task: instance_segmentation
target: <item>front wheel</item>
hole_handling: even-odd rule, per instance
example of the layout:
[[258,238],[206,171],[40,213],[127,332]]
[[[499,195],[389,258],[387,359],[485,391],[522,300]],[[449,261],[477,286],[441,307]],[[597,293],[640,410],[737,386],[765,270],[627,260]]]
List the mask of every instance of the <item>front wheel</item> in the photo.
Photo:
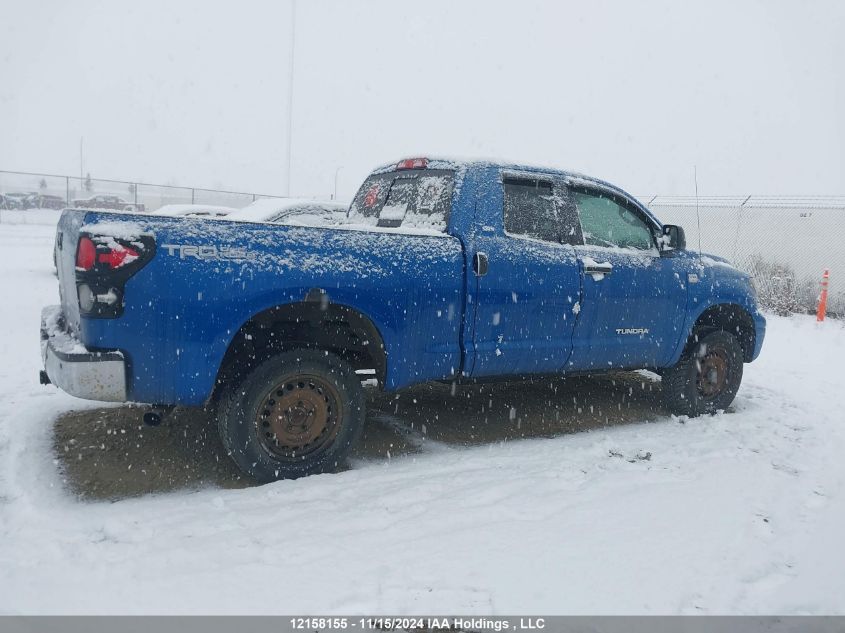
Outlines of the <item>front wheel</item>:
[[662,380],[664,403],[671,412],[681,415],[695,416],[724,410],[733,402],[740,385],[743,372],[743,351],[736,338],[725,331],[715,331],[700,338],[698,342],[689,347],[676,365],[663,371]]
[[341,464],[363,429],[365,413],[364,397],[358,376],[350,365],[335,355],[324,351],[300,349],[282,353],[257,366],[238,386],[231,389],[222,398],[218,412],[218,427],[224,446],[239,468],[262,483],[285,478],[293,478],[332,470]]

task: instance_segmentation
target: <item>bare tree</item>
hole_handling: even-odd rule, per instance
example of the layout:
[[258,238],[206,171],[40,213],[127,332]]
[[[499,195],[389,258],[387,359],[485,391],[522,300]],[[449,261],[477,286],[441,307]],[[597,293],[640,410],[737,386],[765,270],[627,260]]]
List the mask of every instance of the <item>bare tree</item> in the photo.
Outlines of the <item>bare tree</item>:
[[812,312],[814,308],[814,296],[812,280],[806,279],[799,280],[794,271],[789,265],[764,260],[762,256],[758,254],[751,257],[749,261],[752,278],[760,306],[781,315]]

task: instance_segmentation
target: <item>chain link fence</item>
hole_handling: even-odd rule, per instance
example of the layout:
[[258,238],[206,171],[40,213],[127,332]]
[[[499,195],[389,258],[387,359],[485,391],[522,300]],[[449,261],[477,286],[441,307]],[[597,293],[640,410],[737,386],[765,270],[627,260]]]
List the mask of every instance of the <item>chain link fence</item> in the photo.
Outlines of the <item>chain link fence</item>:
[[681,225],[685,229],[688,249],[701,251],[726,258],[736,266],[752,275],[759,301],[766,309],[783,314],[799,312],[811,313],[816,310],[822,275],[825,268],[830,271],[828,310],[830,316],[845,316],[845,250],[845,226],[845,197],[771,197],[767,196],[709,197],[694,198],[654,196],[640,198],[663,222]]
[[[168,204],[197,204],[241,208],[260,198],[279,197],[261,194],[113,180],[23,172],[0,171],[0,210],[23,211],[42,209],[59,209],[74,206],[82,207],[99,204],[93,198],[100,196],[110,196],[118,199],[115,203],[120,209],[146,211],[154,211]],[[26,223],[26,216],[21,215],[19,219]]]

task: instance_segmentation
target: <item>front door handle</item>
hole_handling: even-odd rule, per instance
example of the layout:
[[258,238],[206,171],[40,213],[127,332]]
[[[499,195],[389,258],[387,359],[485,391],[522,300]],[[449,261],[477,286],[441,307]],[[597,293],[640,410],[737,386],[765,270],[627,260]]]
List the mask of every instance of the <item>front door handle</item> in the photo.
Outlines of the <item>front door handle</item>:
[[613,267],[611,263],[607,262],[603,262],[601,263],[590,260],[583,263],[584,269],[584,274],[595,274],[608,275],[612,273]]
[[487,274],[489,267],[489,260],[486,253],[479,251],[473,256],[473,269],[476,276],[480,277]]

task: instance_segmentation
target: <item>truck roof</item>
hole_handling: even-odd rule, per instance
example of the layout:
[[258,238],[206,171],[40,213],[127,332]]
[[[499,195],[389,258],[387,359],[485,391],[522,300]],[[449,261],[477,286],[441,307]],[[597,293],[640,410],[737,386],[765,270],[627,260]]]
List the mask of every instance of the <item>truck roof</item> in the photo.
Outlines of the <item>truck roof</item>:
[[658,225],[662,226],[662,222],[637,198],[616,185],[598,178],[574,171],[551,167],[516,163],[502,159],[486,158],[430,156],[423,159],[415,157],[408,157],[384,164],[374,169],[371,173],[384,173],[396,170],[400,163],[425,160],[427,169],[461,169],[491,167],[495,167],[505,170],[511,169],[515,171],[562,176],[575,184],[582,183],[600,187],[620,194],[636,202]]

